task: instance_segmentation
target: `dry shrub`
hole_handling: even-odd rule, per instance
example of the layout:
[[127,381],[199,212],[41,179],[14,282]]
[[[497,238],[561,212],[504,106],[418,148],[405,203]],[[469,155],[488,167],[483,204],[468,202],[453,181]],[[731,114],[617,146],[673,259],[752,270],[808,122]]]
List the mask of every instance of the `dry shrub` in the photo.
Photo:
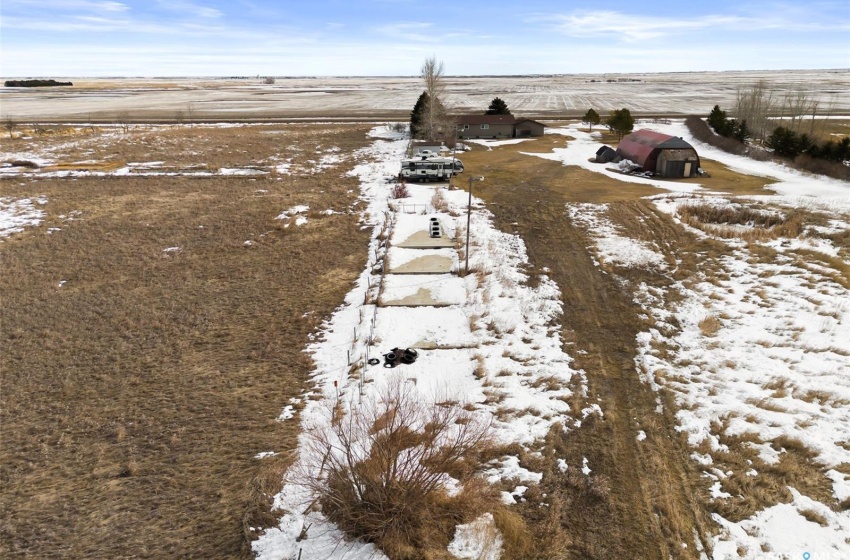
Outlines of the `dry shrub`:
[[[351,410],[338,422],[329,423],[309,433],[311,463],[304,466],[296,476],[298,483],[305,485],[312,491],[325,514],[350,538],[360,538],[376,544],[392,559],[427,558],[430,551],[444,550],[453,535],[455,527],[499,507],[498,492],[477,475],[481,455],[490,447],[489,426],[481,417],[443,399],[445,406],[426,405],[416,390],[398,377],[389,382],[376,401],[366,402]],[[461,490],[452,496],[445,487],[448,476],[457,479]]]
[[448,202],[443,194],[443,189],[441,188],[436,190],[431,200],[431,204],[435,211],[444,212],[449,212],[449,206]]
[[391,198],[396,199],[406,198],[410,196],[409,191],[404,183],[396,183],[392,189],[390,194]]
[[[794,210],[785,215],[781,214],[764,212],[734,205],[718,206],[704,203],[683,205],[679,210],[679,214],[682,220],[687,224],[724,238],[739,238],[749,241],[759,241],[770,240],[780,237],[797,237],[804,231],[803,213]],[[745,226],[751,229],[741,229],[734,226]]]
[[699,329],[703,336],[713,336],[719,331],[722,326],[722,324],[718,318],[718,317],[714,315],[710,315],[702,319],[698,324]]

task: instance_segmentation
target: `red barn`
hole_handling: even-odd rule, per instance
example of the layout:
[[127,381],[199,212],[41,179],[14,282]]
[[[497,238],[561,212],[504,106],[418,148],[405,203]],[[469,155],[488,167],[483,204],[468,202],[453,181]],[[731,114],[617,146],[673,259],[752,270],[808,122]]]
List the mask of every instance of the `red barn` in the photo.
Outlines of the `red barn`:
[[642,167],[644,171],[649,171],[658,176],[679,178],[696,176],[700,163],[699,157],[694,148],[681,138],[655,132],[648,130],[642,129],[625,136],[619,143],[617,152],[623,159],[627,159]]

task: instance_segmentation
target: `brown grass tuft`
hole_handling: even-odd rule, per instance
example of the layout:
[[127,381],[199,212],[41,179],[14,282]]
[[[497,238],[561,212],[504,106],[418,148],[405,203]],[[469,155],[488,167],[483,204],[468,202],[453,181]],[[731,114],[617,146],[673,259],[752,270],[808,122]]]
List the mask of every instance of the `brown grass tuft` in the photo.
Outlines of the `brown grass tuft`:
[[707,337],[714,336],[719,331],[722,326],[722,324],[718,317],[714,315],[710,315],[701,320],[698,324],[698,326],[702,335]]
[[811,522],[816,523],[824,527],[828,527],[829,523],[823,515],[816,511],[812,509],[804,509],[799,512],[804,518]]

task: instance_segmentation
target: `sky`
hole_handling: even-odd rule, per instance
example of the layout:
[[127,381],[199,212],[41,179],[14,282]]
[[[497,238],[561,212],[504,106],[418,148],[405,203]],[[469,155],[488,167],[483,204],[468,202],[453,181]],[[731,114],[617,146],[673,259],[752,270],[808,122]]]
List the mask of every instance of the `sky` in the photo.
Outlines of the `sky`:
[[0,5],[0,77],[197,76],[416,76],[424,59],[433,56],[444,62],[447,75],[548,74],[850,68],[850,0],[803,2],[724,0],[694,2],[659,0],[652,2],[522,0],[230,0],[1,0]]

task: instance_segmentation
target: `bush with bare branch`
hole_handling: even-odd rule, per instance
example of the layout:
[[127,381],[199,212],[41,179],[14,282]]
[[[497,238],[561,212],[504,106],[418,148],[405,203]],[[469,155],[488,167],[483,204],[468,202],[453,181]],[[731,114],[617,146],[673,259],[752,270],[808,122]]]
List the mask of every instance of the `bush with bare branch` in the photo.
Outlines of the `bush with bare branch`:
[[17,127],[17,123],[14,118],[10,116],[6,116],[3,120],[3,127],[9,134],[10,139],[13,138],[13,130]]
[[[454,403],[425,404],[420,393],[403,379],[394,378],[375,400],[365,400],[343,412],[341,400],[327,413],[321,425],[308,431],[306,451],[302,458],[298,483],[310,490],[324,514],[348,536],[375,543],[392,559],[421,558],[423,551],[445,549],[457,524],[468,522],[484,512],[499,508],[497,493],[477,475],[480,456],[489,448],[489,423]],[[449,491],[450,485],[460,490]]]
[[406,198],[410,196],[409,190],[407,188],[406,184],[402,182],[403,183],[396,183],[392,189],[390,193],[391,198],[395,199]]

